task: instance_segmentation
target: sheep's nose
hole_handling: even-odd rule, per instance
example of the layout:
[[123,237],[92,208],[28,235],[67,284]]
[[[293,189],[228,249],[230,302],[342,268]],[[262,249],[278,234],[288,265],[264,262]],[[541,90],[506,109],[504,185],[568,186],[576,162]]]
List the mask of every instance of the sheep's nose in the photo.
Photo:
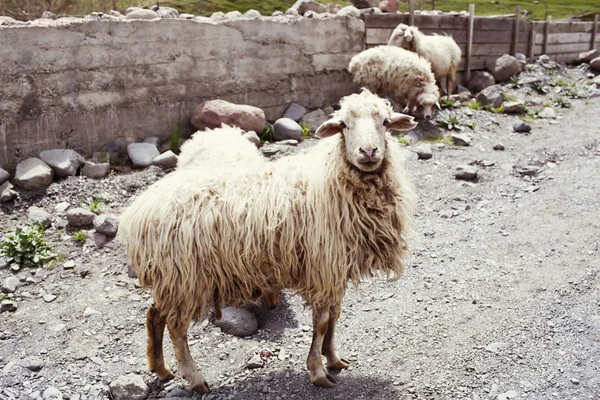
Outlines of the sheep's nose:
[[362,148],[363,147],[359,148],[360,153],[361,153],[365,155],[370,158],[372,158],[375,153],[376,153],[377,149],[376,147],[370,147]]
[[425,115],[425,119],[427,120],[431,119],[431,115]]

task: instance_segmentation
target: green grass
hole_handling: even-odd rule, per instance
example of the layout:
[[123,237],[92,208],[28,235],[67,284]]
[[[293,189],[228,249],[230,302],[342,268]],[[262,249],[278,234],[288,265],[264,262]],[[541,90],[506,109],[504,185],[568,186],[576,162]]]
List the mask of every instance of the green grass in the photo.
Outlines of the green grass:
[[408,145],[409,143],[410,142],[406,140],[404,136],[399,136],[401,137],[397,137],[398,144],[399,143],[404,145]]
[[83,231],[81,231],[73,233],[72,238],[73,241],[80,245],[86,244],[85,243],[87,239],[87,233]]
[[172,152],[176,154],[179,154],[179,144],[181,136],[180,134],[179,125],[175,123],[173,132],[169,140],[169,147]]
[[98,215],[102,213],[103,205],[100,200],[96,199],[88,199],[88,200],[80,206],[83,208],[85,208]]
[[474,110],[482,110],[483,108],[480,102],[476,100],[474,100],[468,104],[467,107],[470,108]]
[[307,125],[304,123],[300,123],[300,126],[302,130],[302,137],[305,137],[311,135],[311,128]]
[[27,225],[19,226],[4,236],[0,242],[0,255],[5,256],[12,270],[17,271],[22,268],[39,266],[53,259],[57,256],[47,244],[43,237],[44,230],[42,226],[29,224]]
[[267,125],[263,131],[258,134],[259,137],[261,141],[266,142],[271,142],[273,141],[273,137],[274,129],[273,125],[269,124],[270,125]]

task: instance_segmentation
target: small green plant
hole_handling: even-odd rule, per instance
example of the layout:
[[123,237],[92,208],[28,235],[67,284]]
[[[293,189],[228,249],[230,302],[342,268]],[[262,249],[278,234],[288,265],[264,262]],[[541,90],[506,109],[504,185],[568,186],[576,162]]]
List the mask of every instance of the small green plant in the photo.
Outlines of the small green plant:
[[471,121],[473,122],[471,122],[467,125],[470,129],[474,130],[476,125],[475,122]]
[[398,143],[405,145],[408,145],[409,143],[405,138],[404,136],[401,136],[397,138]]
[[99,163],[108,163],[110,160],[110,156],[108,152],[104,151],[98,153],[97,159]]
[[264,142],[271,142],[273,141],[273,137],[274,129],[273,125],[269,124],[259,135],[260,140]]
[[68,257],[68,255],[64,253],[60,252],[59,252],[56,258],[56,261],[60,262],[64,262],[67,261]]
[[510,83],[516,88],[520,88],[522,84],[518,77],[514,76],[513,75],[510,79]]
[[438,125],[445,128],[449,130],[453,130],[453,129],[462,131],[464,129],[463,125],[459,120],[455,113],[447,112],[442,112],[438,114],[437,123]]
[[531,118],[536,119],[534,118],[538,118],[539,110],[531,108],[530,108],[527,106],[525,106],[524,109],[525,114]]
[[530,72],[534,70],[534,66],[530,64],[529,64],[527,65],[526,66],[526,71]]
[[169,147],[172,152],[176,154],[179,154],[179,144],[181,136],[180,134],[179,125],[176,123],[174,126],[173,132],[169,140]]
[[544,84],[540,82],[537,82],[532,85],[532,87],[540,94],[546,94],[548,93],[548,89]]
[[569,108],[571,107],[571,103],[566,99],[562,97],[557,97],[555,100],[555,104],[560,107],[563,108]]
[[504,94],[504,97],[505,101],[512,102],[518,101],[519,100],[515,97],[509,94]]
[[489,107],[489,111],[490,111],[497,114],[505,112],[504,111],[504,104],[502,104],[498,107]]
[[448,136],[429,134],[426,133],[424,136],[424,143],[431,144],[447,144],[452,145],[454,144],[452,139],[451,136]]
[[475,100],[474,100],[467,105],[470,109],[477,110],[481,110],[483,109],[482,105],[479,101]]
[[300,123],[300,126],[302,130],[302,137],[305,137],[311,135],[311,128],[307,125],[304,123]]
[[558,78],[560,79],[556,79],[553,83],[553,86],[565,87],[570,85],[568,81],[564,80],[566,79]]
[[84,245],[87,240],[87,233],[83,231],[79,231],[72,234],[72,240],[80,245]]
[[548,74],[554,77],[558,76],[557,75],[556,71],[552,70],[548,70],[548,72],[547,70]]
[[32,225],[28,225],[17,227],[3,238],[0,243],[0,254],[6,257],[11,269],[17,271],[24,267],[33,267],[41,265],[57,256],[46,243],[43,237],[43,228],[39,225]]
[[455,108],[460,106],[460,103],[456,101],[457,100],[450,98],[446,97],[442,99],[439,102],[442,108],[442,109],[451,108]]
[[85,208],[98,215],[101,214],[103,206],[99,199],[89,199],[84,203],[82,204],[82,208]]

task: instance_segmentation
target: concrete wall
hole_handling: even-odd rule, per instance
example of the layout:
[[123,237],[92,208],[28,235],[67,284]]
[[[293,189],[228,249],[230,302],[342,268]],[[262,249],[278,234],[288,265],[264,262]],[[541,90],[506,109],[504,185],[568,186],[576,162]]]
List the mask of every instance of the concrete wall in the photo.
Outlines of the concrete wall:
[[214,23],[191,20],[158,20],[84,21],[71,19],[39,20],[30,25],[0,26],[0,167],[12,169],[18,159],[34,155],[45,149],[65,147],[78,149],[86,155],[98,150],[109,140],[120,138],[138,140],[150,136],[169,137],[176,122],[185,130],[190,130],[189,119],[192,110],[203,100],[218,98],[263,108],[269,120],[280,117],[289,102],[297,102],[312,107],[320,107],[356,90],[345,68],[351,57],[365,48],[365,29],[362,20],[350,17],[319,19],[275,17]]

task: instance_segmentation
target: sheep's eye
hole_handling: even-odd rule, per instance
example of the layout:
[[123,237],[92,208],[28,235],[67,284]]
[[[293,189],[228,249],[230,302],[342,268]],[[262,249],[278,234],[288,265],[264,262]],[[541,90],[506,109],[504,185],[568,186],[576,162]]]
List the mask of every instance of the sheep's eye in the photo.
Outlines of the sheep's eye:
[[383,121],[383,125],[387,127],[391,122],[392,121],[388,118],[387,118]]
[[345,123],[342,121],[340,121],[338,125],[341,129],[345,129],[347,127]]

